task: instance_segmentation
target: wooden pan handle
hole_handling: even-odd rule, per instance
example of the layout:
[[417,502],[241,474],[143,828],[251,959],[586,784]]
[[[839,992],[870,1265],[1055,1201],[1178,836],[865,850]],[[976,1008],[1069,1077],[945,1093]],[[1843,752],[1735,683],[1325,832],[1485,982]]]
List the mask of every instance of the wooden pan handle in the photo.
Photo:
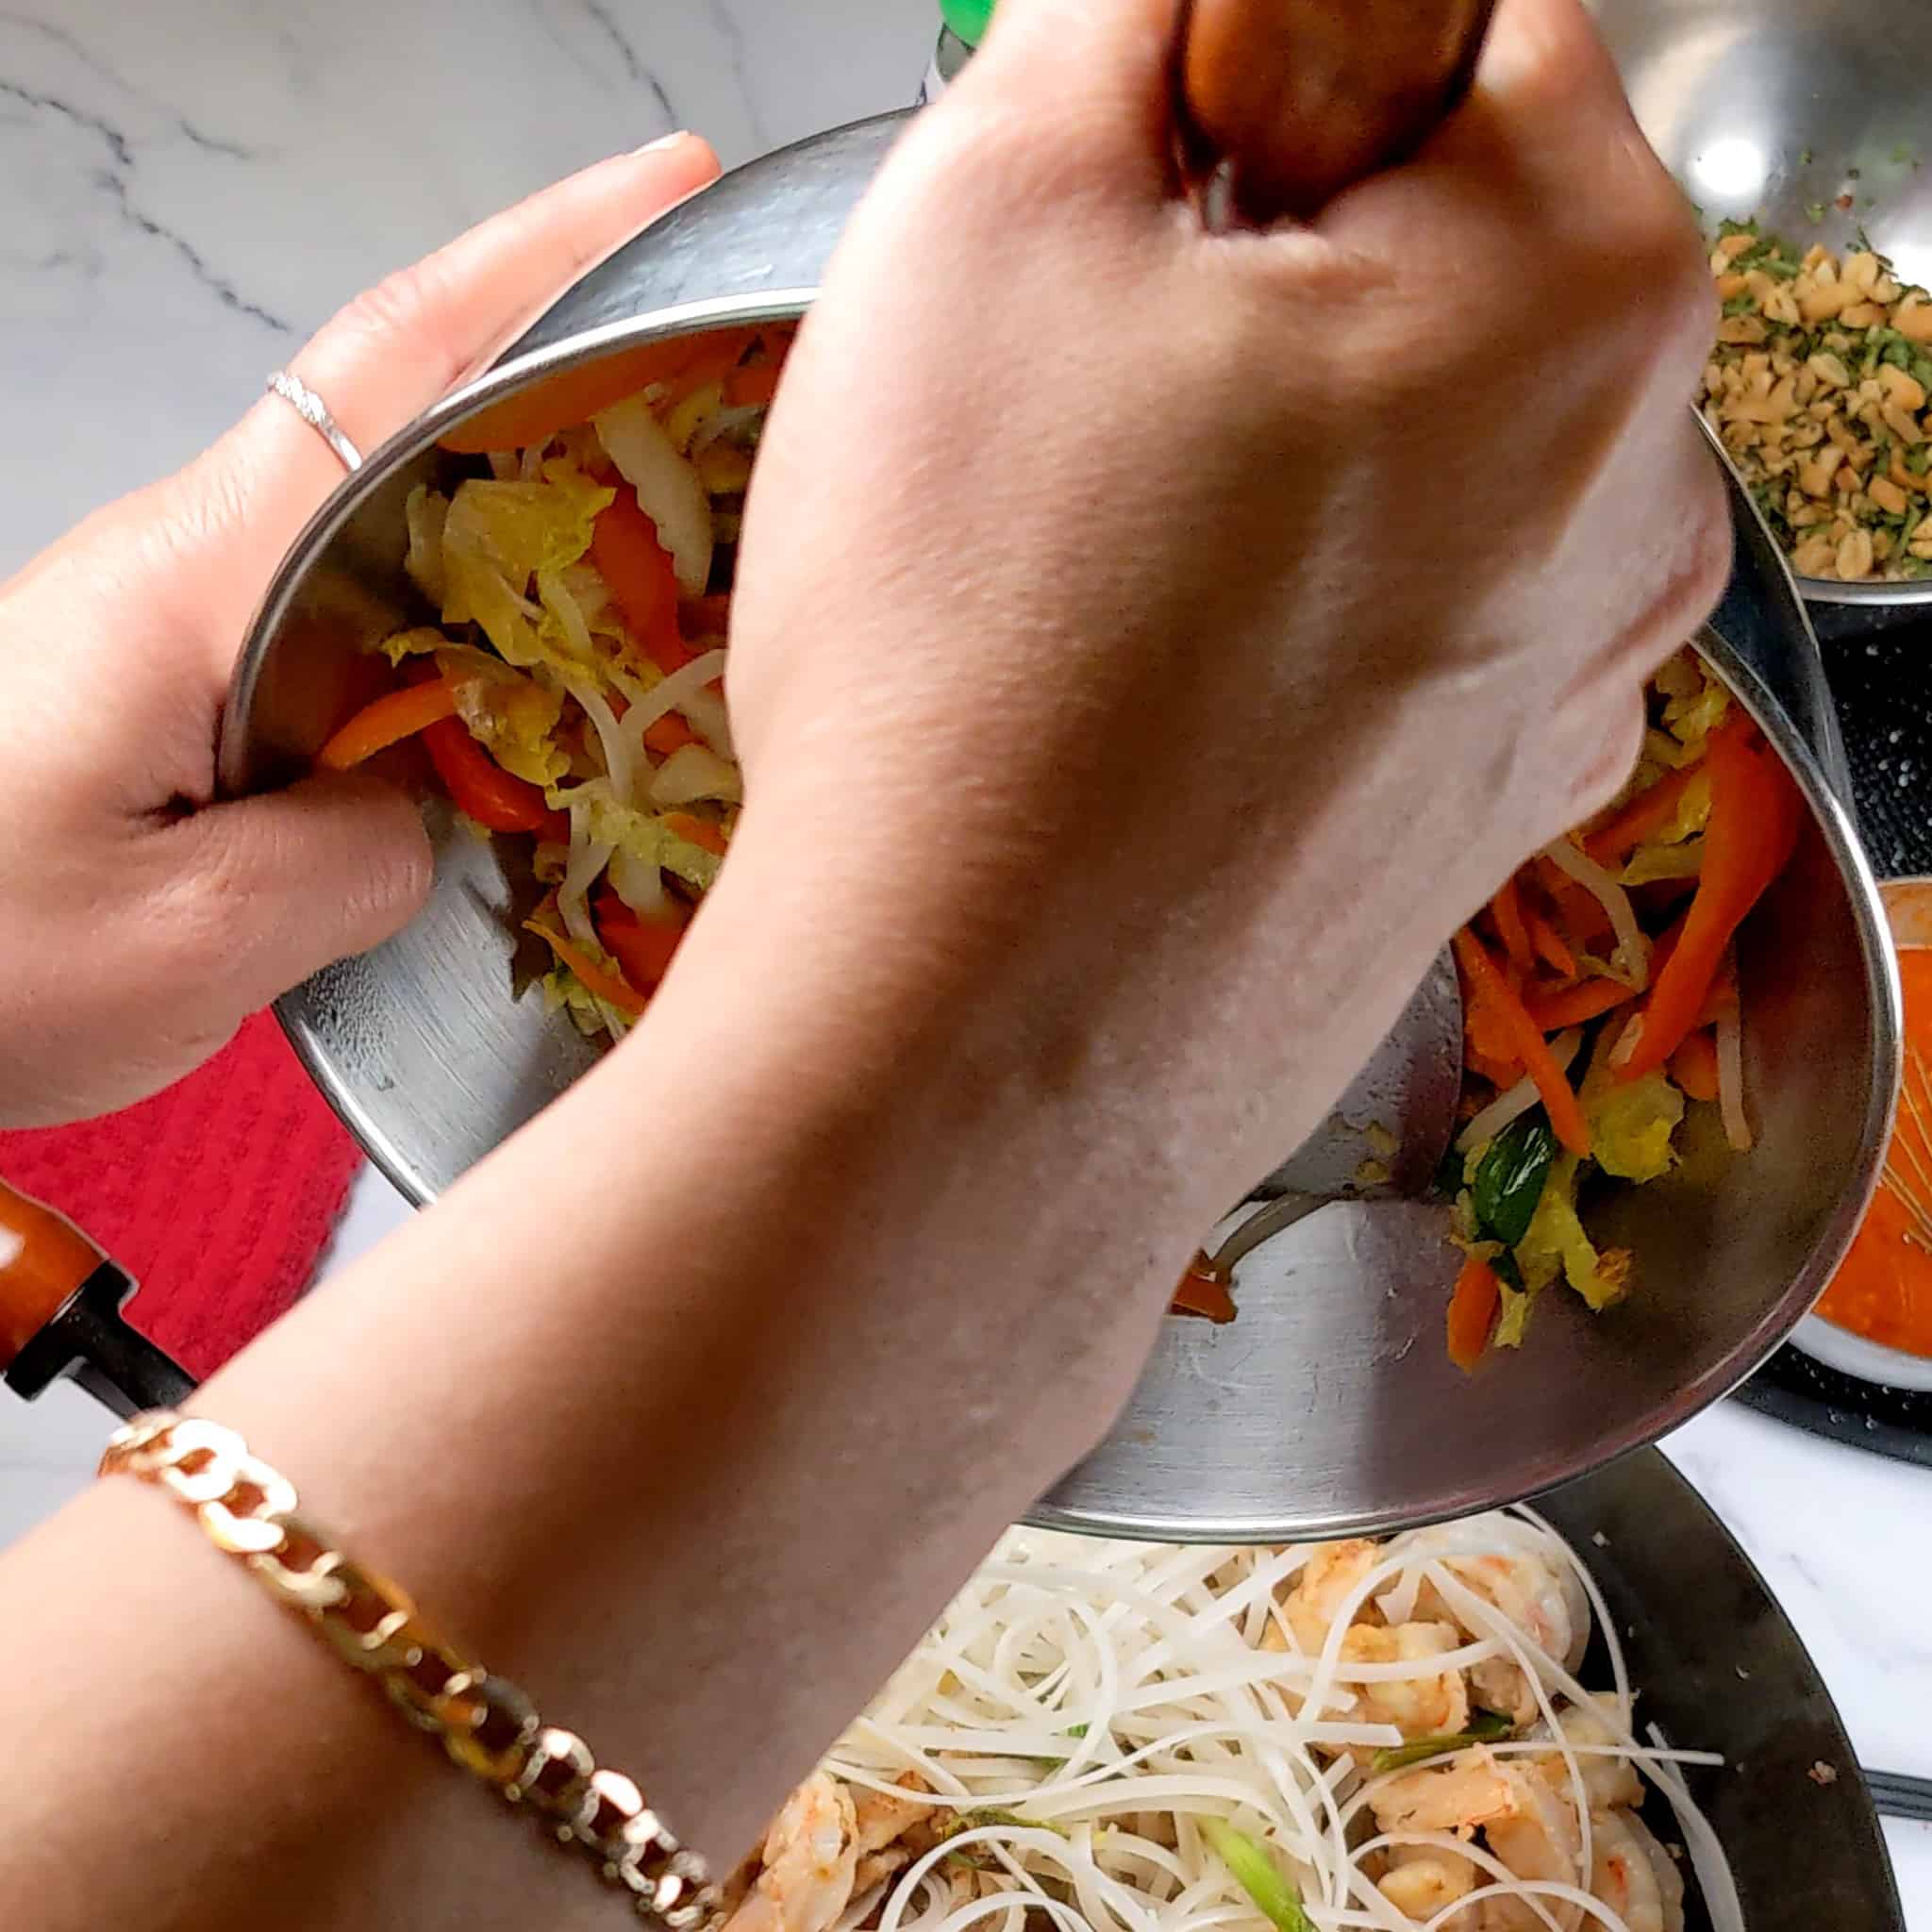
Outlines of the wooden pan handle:
[[23,1349],[101,1265],[106,1257],[63,1216],[0,1183],[0,1373],[10,1367]]
[[1473,76],[1496,0],[1192,0],[1180,63],[1181,111],[1191,144],[1201,164],[1229,163],[1236,211],[1245,220],[1261,225],[1284,217],[1310,218],[1345,188],[1407,157],[1461,100]]

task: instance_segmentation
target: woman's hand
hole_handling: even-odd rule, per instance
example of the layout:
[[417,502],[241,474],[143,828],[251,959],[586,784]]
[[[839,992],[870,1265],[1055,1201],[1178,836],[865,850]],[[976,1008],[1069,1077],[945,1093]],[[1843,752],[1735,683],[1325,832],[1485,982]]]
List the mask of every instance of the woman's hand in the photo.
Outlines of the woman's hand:
[[956,1000],[960,1059],[1027,1071],[1043,1104],[1083,1103],[1115,1122],[1108,1170],[1124,1191],[1159,1189],[1175,1211],[1139,1271],[1150,1320],[1189,1243],[1301,1139],[1372,1047],[1447,934],[1524,855],[1607,799],[1636,755],[1641,681],[1707,613],[1731,555],[1724,492],[1688,407],[1714,318],[1692,214],[1634,125],[1610,62],[1578,0],[1505,0],[1472,97],[1413,163],[1356,187],[1307,228],[1210,235],[1175,191],[1166,128],[1174,0],[1005,0],[987,47],[944,105],[906,138],[846,238],[796,349],[760,454],[734,625],[730,692],[751,803],[732,859],[768,896],[836,894],[838,917],[797,922],[862,1034],[908,975],[926,1012]]
[[[276,796],[214,805],[214,746],[221,705],[245,626],[285,550],[342,475],[336,458],[287,403],[271,396],[188,469],[101,511],[0,589],[0,768],[9,804],[7,836],[0,843],[0,933],[6,934],[7,972],[0,979],[0,1124],[38,1124],[106,1111],[158,1091],[218,1049],[244,1017],[330,960],[380,942],[411,916],[428,883],[429,855],[412,803],[369,779],[318,778]],[[682,136],[651,151],[607,161],[537,196],[353,302],[290,365],[326,400],[347,434],[366,452],[480,366],[574,276],[717,171],[706,143]]]

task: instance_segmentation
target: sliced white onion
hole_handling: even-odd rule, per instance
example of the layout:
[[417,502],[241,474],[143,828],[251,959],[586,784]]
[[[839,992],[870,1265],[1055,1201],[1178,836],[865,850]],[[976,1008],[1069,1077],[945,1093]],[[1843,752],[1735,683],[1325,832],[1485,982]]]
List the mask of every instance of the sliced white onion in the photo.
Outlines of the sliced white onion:
[[697,470],[680,452],[643,399],[634,396],[594,416],[593,423],[606,453],[636,492],[639,505],[657,525],[659,539],[671,556],[680,588],[691,597],[704,594],[709,580],[715,540],[710,503]]
[[1565,836],[1546,847],[1544,856],[1600,902],[1612,925],[1617,942],[1616,961],[1619,978],[1636,991],[1642,992],[1649,985],[1650,943],[1641,931],[1629,894],[1610,874],[1589,858]]
[[1755,1143],[1744,1103],[1741,1021],[1734,1010],[1720,1015],[1715,1027],[1720,1108],[1728,1144],[1736,1151],[1748,1152]]
[[649,787],[650,799],[656,806],[668,808],[700,800],[714,800],[734,804],[743,802],[742,777],[738,766],[701,744],[686,744],[671,755],[654,774]]
[[625,689],[631,702],[622,721],[623,732],[633,752],[632,771],[640,770],[644,757],[643,735],[652,724],[705,693],[707,686],[724,675],[727,655],[721,649],[703,654],[646,689],[625,680]]
[[[1533,1079],[1527,1075],[1476,1114],[1457,1137],[1455,1144],[1457,1152],[1465,1155],[1495,1137],[1541,1100],[1541,1092]],[[1583,1037],[1581,1028],[1572,1028],[1559,1035],[1550,1045],[1559,1069],[1566,1072],[1576,1055]]]

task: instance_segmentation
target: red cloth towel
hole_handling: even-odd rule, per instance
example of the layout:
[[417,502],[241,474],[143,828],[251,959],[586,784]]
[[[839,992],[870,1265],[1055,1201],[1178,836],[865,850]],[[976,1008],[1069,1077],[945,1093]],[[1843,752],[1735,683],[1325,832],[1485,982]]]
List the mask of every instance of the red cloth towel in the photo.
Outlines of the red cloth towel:
[[17,1189],[62,1211],[141,1284],[128,1321],[199,1377],[206,1376],[289,1307],[311,1281],[341,1211],[361,1155],[306,1075],[271,1015],[248,1020],[232,1043],[200,1071],[156,1097],[120,1113],[71,1127],[0,1133],[0,1173]]

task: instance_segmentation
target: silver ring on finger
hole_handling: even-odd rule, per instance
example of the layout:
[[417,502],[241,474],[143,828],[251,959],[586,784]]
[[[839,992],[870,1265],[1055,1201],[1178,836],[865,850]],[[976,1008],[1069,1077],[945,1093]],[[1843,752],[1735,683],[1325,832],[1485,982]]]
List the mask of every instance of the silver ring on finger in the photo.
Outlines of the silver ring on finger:
[[353,474],[362,467],[363,458],[354,441],[341,429],[323,399],[299,378],[285,371],[276,371],[267,378],[267,390],[289,403],[304,420],[322,437],[348,473]]

